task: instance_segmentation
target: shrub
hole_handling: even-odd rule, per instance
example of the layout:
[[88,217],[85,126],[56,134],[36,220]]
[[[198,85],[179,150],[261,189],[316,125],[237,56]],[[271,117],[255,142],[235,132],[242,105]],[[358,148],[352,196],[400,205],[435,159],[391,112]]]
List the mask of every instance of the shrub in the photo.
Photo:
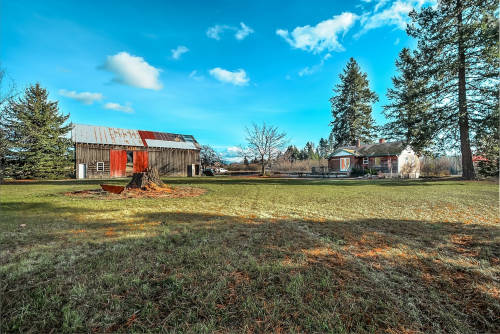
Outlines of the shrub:
[[366,171],[360,168],[355,168],[355,167],[351,169],[351,171],[350,175],[355,177],[357,176],[361,176],[366,174]]

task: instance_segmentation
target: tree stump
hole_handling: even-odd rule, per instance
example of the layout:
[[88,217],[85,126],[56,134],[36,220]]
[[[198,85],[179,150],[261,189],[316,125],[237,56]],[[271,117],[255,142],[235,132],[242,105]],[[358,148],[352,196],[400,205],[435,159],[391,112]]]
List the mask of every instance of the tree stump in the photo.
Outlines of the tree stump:
[[157,168],[150,168],[148,167],[145,172],[137,173],[133,173],[132,179],[126,187],[128,189],[138,188],[144,190],[153,189],[159,187],[165,187],[165,185],[160,178]]

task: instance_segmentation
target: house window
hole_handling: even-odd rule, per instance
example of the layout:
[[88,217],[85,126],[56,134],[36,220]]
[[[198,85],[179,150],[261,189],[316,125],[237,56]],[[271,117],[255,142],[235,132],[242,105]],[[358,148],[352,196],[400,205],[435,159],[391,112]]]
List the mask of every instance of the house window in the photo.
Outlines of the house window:
[[340,158],[340,171],[345,171],[349,170],[350,164],[350,158]]
[[368,160],[370,160],[366,157],[364,158],[363,159],[363,163],[364,165],[368,165]]
[[382,158],[378,157],[376,159],[375,157],[375,161],[374,165],[377,167],[380,167],[381,165],[381,159]]
[[103,172],[104,170],[104,162],[97,162],[97,171],[99,172]]

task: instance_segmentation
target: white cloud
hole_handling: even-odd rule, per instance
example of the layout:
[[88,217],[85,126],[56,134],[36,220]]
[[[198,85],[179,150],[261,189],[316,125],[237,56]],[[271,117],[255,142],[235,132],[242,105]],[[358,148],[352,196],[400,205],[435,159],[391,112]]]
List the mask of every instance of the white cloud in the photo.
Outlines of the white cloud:
[[288,30],[279,29],[275,32],[283,38],[293,47],[315,53],[321,52],[325,50],[332,51],[343,51],[344,48],[337,39],[340,34],[345,34],[355,22],[358,17],[357,15],[349,12],[345,12],[339,15],[334,16],[330,19],[323,21],[312,27],[308,25],[301,27],[296,27],[290,34]]
[[181,46],[183,45],[179,46],[175,49],[172,49],[171,51],[173,60],[174,59],[180,59],[181,55],[188,52],[190,50],[185,46]]
[[213,39],[220,40],[223,33],[228,30],[234,31],[235,33],[234,37],[238,40],[242,40],[255,31],[243,22],[240,22],[240,27],[238,27],[227,25],[216,25],[212,27],[209,27],[205,34],[209,37]]
[[103,66],[103,68],[115,74],[113,81],[124,84],[136,87],[155,90],[159,90],[163,87],[159,79],[160,69],[154,67],[149,64],[141,57],[133,56],[126,52],[121,52],[112,56],[108,56],[106,62]]
[[106,109],[112,110],[119,111],[127,113],[133,113],[134,110],[133,109],[128,102],[126,105],[121,105],[117,103],[109,102],[105,104],[104,107]]
[[319,71],[323,66],[326,60],[327,60],[332,57],[330,53],[328,53],[321,59],[320,63],[310,67],[308,66],[307,66],[300,71],[298,73],[300,77],[308,75],[311,75]]
[[234,163],[242,162],[243,160],[242,155],[241,157],[242,152],[242,148],[235,146],[213,146],[220,155],[225,162]]
[[222,159],[227,162],[230,163],[242,163],[243,161],[244,160],[240,157],[229,157],[223,156]]
[[400,43],[400,39],[398,38],[396,38],[395,42],[394,40],[394,45],[398,45]]
[[374,29],[384,26],[394,26],[398,29],[405,30],[409,19],[408,14],[413,8],[420,9],[425,4],[431,4],[435,3],[435,0],[399,0],[395,1],[388,7],[381,11],[378,10],[387,3],[387,0],[379,0],[372,13],[367,13],[363,14],[362,27],[361,31],[357,33],[354,37],[357,38],[368,31]]
[[242,22],[240,22],[240,24],[241,28],[236,31],[235,38],[239,40],[243,40],[244,39],[250,34],[254,32],[254,30]]
[[199,76],[197,70],[193,70],[189,75],[189,78],[196,80],[196,81],[200,81],[204,79],[204,76],[200,75]]
[[388,1],[389,0],[379,0],[375,6],[374,8],[374,12],[376,12],[385,5]]
[[242,150],[240,147],[234,146],[229,146],[231,147],[227,147],[227,151],[231,153],[238,154],[243,151]]
[[97,101],[98,101],[102,100],[103,96],[101,93],[82,92],[78,93],[75,91],[68,91],[64,89],[59,90],[60,95],[73,99],[74,99],[84,104],[90,105]]
[[213,77],[222,82],[230,83],[234,85],[241,86],[245,85],[250,81],[246,73],[243,69],[239,69],[235,71],[231,71],[227,70],[218,67],[210,70],[209,72]]
[[216,25],[207,29],[206,35],[210,38],[218,40],[220,40],[220,36],[224,31],[225,30],[229,29],[230,27],[226,25]]

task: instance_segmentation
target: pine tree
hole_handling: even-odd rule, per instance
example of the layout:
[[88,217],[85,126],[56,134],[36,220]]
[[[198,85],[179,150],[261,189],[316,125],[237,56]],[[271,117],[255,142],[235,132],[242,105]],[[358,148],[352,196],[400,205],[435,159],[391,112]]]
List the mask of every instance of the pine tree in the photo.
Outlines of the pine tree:
[[331,132],[328,139],[328,150],[329,154],[333,152],[337,146],[337,143],[336,145],[335,140],[333,132]]
[[47,178],[65,175],[65,168],[69,167],[71,142],[67,136],[72,126],[66,123],[70,115],[60,114],[57,102],[48,101],[48,92],[38,84],[26,88],[24,96],[10,102],[5,109],[8,116],[9,140],[16,144],[12,152],[13,176],[25,178]]
[[410,13],[413,23],[408,26],[407,34],[418,39],[419,61],[423,75],[430,79],[430,96],[433,108],[435,130],[433,135],[452,143],[459,142],[462,159],[463,178],[472,180],[475,176],[472,161],[471,139],[487,118],[494,113],[498,105],[498,24],[494,14],[497,9],[497,0],[442,0],[434,7],[424,8],[418,13],[414,11]]
[[477,129],[474,139],[474,145],[478,154],[487,160],[478,162],[478,173],[484,176],[498,176],[500,168],[500,159],[499,161],[500,151],[499,142],[500,140],[498,126],[499,114],[499,110],[497,107],[495,111],[481,122],[481,127]]
[[306,159],[317,159],[317,157],[314,143],[312,142],[307,142],[305,146],[303,151],[305,152]]
[[339,75],[341,82],[335,86],[333,90],[335,94],[330,100],[333,120],[330,124],[332,127],[332,135],[335,142],[335,147],[347,145],[354,145],[358,139],[364,142],[369,142],[373,140],[375,127],[372,115],[372,104],[378,100],[377,94],[370,90],[367,74],[362,72],[359,66],[352,57],[347,64],[343,74]]
[[287,160],[291,163],[293,163],[298,160],[300,159],[300,152],[296,146],[290,144],[284,154],[286,160]]
[[321,158],[327,158],[327,157],[329,153],[328,140],[323,138],[321,138],[319,142],[318,149],[318,154],[320,157]]
[[13,83],[7,84],[5,71],[0,68],[0,182],[3,182],[5,176],[9,176],[9,168],[13,144],[9,137],[9,116],[6,110],[7,105],[11,102],[15,95],[15,87]]
[[386,138],[400,140],[412,146],[413,150],[420,153],[431,146],[434,132],[434,123],[432,119],[431,106],[430,102],[426,95],[427,81],[426,77],[420,72],[420,65],[415,57],[409,49],[403,48],[396,61],[396,65],[399,75],[392,78],[393,88],[388,88],[387,97],[392,102],[384,107],[384,114],[390,121],[383,126],[382,130]]

